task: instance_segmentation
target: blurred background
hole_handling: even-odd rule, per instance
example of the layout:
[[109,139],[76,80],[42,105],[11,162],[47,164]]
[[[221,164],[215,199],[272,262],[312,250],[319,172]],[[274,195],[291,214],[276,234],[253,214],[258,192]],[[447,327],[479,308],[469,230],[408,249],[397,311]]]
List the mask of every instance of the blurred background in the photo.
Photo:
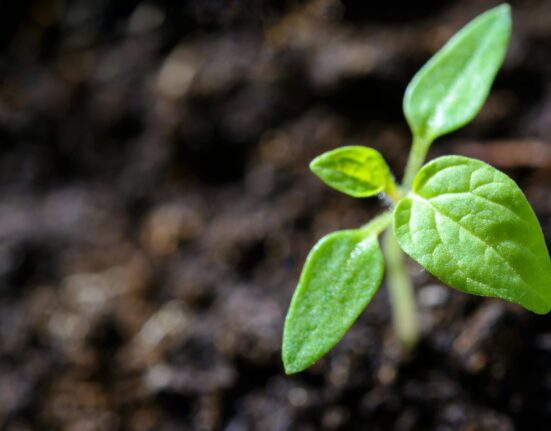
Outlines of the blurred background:
[[[551,419],[551,317],[535,315],[502,301],[471,297],[451,290],[411,263],[424,335],[418,349],[406,356],[393,339],[385,285],[342,342],[325,358],[305,373],[285,377],[279,356],[283,319],[306,254],[318,238],[333,230],[358,226],[383,208],[377,199],[355,200],[326,187],[307,170],[308,162],[321,152],[347,144],[369,145],[383,152],[397,176],[401,176],[411,139],[401,111],[402,94],[414,73],[460,26],[498,2],[487,0],[420,0],[408,2],[349,0],[116,0],[1,0],[0,11],[0,429],[12,431],[221,430],[235,431],[394,430],[548,430]],[[436,142],[429,157],[454,153],[480,158],[509,173],[525,191],[542,224],[548,243],[551,237],[551,0],[514,0],[514,31],[508,57],[485,107],[473,124]]]

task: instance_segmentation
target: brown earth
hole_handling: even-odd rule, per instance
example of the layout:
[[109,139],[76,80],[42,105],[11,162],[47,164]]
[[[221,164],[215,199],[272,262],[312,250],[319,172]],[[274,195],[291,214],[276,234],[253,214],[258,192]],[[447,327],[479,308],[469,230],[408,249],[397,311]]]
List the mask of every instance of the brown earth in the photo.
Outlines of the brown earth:
[[[329,189],[307,171],[308,162],[322,151],[353,142],[378,148],[398,175],[402,172],[411,139],[401,112],[402,93],[414,73],[461,25],[496,2],[421,0],[409,3],[321,0],[305,1],[229,0],[99,1],[25,0],[0,3],[0,392],[1,430],[139,430],[263,430],[416,430],[549,430],[551,418],[551,321],[501,301],[470,297],[443,286],[411,262],[424,334],[418,349],[407,355],[400,351],[393,337],[385,286],[334,352],[304,373],[287,378],[279,361],[283,318],[307,251],[325,232],[360,225],[383,207],[377,200],[354,200]],[[478,157],[504,170],[520,183],[551,240],[551,1],[513,1],[515,27],[509,55],[485,107],[474,123],[434,144],[430,157],[453,152]]]

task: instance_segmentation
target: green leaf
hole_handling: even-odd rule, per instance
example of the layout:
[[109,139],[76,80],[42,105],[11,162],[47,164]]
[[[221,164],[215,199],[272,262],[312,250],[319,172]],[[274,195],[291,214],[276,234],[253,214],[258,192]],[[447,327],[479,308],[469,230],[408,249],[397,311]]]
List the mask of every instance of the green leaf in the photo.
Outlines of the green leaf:
[[394,193],[394,182],[387,165],[380,153],[372,148],[360,146],[345,146],[324,153],[314,159],[310,164],[310,168],[321,180],[334,189],[353,197],[369,197],[384,191]]
[[288,374],[299,372],[309,367],[332,348],[340,340],[372,298],[378,289],[383,275],[383,257],[377,239],[377,234],[391,222],[391,213],[387,213],[375,219],[366,228],[334,232],[321,239],[312,249],[307,259],[287,315],[284,329],[282,354],[285,369]]
[[514,181],[503,173],[478,160],[457,156],[445,156],[432,161],[423,167],[414,180],[412,192],[398,203],[394,216],[394,230],[399,243],[405,252],[435,276],[452,287],[471,294],[501,298],[523,306],[536,313],[543,314],[551,310],[551,261],[539,223],[528,201]]
[[474,19],[449,40],[441,50],[432,57],[429,61],[415,76],[406,90],[403,106],[404,112],[413,134],[420,139],[430,143],[438,137],[460,128],[474,118],[481,108],[488,94],[493,81],[505,57],[512,26],[509,5],[504,4],[486,12]]

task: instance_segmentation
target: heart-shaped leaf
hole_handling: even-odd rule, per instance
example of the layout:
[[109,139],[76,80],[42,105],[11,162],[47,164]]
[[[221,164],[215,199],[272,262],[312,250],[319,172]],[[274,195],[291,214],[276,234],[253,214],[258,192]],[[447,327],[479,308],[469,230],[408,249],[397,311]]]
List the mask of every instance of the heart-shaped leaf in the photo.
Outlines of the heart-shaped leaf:
[[288,374],[299,372],[307,368],[332,348],[344,335],[370,301],[378,289],[383,275],[383,257],[377,239],[378,233],[391,222],[391,214],[387,213],[375,220],[366,229],[347,230],[331,233],[320,240],[311,251],[307,259],[289,309],[285,323],[282,352],[285,369]]
[[374,149],[362,146],[345,146],[324,153],[314,159],[310,164],[310,168],[321,180],[334,189],[353,197],[369,197],[385,191],[394,193],[394,182],[387,165],[380,153]]
[[503,4],[484,13],[473,20],[450,39],[413,78],[406,91],[403,104],[404,112],[414,136],[429,143],[436,138],[459,128],[471,121],[481,108],[486,99],[494,78],[504,59],[511,31],[511,17],[509,5]]
[[432,161],[423,167],[415,178],[412,192],[397,204],[394,216],[394,231],[400,245],[406,253],[438,278],[452,287],[471,294],[501,298],[519,304],[536,313],[543,314],[551,310],[551,262],[540,225],[529,203],[516,183],[503,173],[478,160],[457,156],[445,156]]

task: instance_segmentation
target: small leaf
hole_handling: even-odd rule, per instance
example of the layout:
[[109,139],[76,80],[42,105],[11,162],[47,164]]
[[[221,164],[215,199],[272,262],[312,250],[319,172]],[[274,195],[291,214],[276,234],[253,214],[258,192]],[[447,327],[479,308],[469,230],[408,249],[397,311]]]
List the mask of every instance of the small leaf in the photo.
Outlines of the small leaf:
[[426,142],[431,142],[436,138],[459,128],[471,121],[481,108],[488,94],[493,81],[505,57],[511,30],[511,17],[509,5],[503,4],[484,13],[469,23],[447,42],[415,76],[407,88],[404,99],[404,112],[413,134]]
[[343,336],[372,298],[378,289],[383,275],[383,257],[377,241],[377,233],[361,230],[345,230],[332,233],[321,239],[314,247],[308,256],[286,318],[283,339],[283,360],[286,372],[290,374],[306,369],[332,348]]
[[394,191],[394,183],[388,167],[380,153],[372,148],[360,146],[345,146],[322,154],[314,159],[310,164],[310,168],[321,180],[334,189],[353,197],[369,197],[384,191]]
[[528,201],[514,181],[503,173],[478,160],[457,156],[445,156],[437,159],[424,166],[415,178],[412,192],[398,203],[394,216],[394,230],[399,243],[405,252],[435,276],[452,287],[471,294],[501,298],[519,304],[536,313],[543,314],[551,310],[551,261],[539,223]]

